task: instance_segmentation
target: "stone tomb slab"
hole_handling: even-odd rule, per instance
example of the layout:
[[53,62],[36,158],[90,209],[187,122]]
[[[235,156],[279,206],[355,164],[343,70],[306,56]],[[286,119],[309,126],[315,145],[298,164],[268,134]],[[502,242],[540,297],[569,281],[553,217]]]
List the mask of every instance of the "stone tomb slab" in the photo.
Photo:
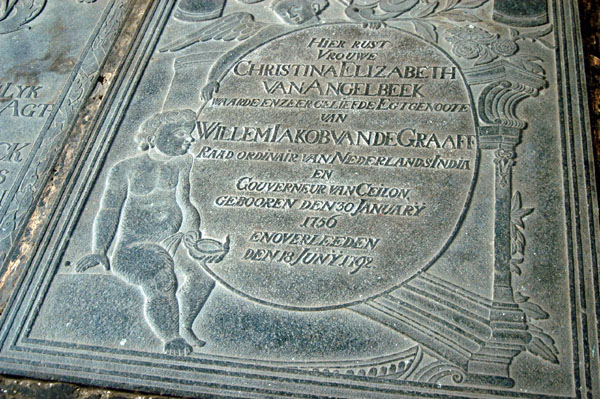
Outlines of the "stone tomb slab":
[[130,66],[87,147],[85,160],[75,165],[49,229],[3,314],[0,335],[0,369],[8,373],[183,396],[386,398],[399,397],[600,398],[598,375],[597,282],[598,207],[583,83],[576,1],[531,1],[527,4],[507,0],[373,1],[282,0],[276,1],[157,1],[126,61]]

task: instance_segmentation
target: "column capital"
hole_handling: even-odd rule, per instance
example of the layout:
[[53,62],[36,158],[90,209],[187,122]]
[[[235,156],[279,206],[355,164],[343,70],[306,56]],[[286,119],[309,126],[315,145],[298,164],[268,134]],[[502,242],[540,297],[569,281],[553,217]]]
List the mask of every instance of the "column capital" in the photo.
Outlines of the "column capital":
[[492,150],[497,149],[501,149],[509,151],[514,151],[515,147],[519,144],[521,139],[522,129],[513,127],[507,127],[499,125],[495,125],[491,126],[483,126],[479,128],[479,143],[481,149],[488,149]]

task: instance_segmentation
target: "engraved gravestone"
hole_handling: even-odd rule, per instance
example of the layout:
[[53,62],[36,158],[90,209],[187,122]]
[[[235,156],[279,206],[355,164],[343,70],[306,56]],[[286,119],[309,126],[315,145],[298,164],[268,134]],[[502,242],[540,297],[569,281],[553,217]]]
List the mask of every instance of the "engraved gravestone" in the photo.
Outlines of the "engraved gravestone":
[[2,57],[0,69],[0,257],[3,261],[19,233],[20,228],[41,188],[76,114],[95,84],[105,58],[119,32],[128,10],[128,1],[88,1],[78,0],[58,1],[36,0],[1,0],[0,5],[0,53]]
[[454,397],[599,398],[597,335],[597,206],[581,74],[576,2],[482,0],[390,0],[156,1],[125,63],[129,65],[84,153],[86,159],[74,166],[48,230],[3,314],[0,341],[1,368],[5,372],[186,396],[265,397]]

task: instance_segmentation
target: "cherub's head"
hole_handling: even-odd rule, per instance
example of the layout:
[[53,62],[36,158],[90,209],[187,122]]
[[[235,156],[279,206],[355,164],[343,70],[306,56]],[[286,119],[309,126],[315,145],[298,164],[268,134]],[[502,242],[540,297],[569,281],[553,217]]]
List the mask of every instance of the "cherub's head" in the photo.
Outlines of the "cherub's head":
[[289,24],[296,25],[300,25],[318,19],[318,15],[329,5],[329,0],[274,0],[271,7],[280,19]]
[[196,113],[191,110],[178,110],[156,114],[144,122],[141,126],[136,138],[140,149],[144,151],[154,149],[165,155],[174,156],[183,155],[187,153],[194,140],[192,134],[195,128]]

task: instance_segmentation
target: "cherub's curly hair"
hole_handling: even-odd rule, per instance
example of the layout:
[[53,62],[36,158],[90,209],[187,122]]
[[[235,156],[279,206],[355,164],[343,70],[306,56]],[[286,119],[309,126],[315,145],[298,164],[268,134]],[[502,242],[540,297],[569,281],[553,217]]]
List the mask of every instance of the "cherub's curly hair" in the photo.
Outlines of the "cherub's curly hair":
[[[303,0],[312,3],[310,4],[315,4],[317,5],[319,9],[317,13],[317,15],[318,15],[329,6],[329,0]],[[273,0],[270,7],[271,9],[275,9],[277,5],[281,0]]]
[[150,138],[156,135],[156,133],[166,125],[179,125],[187,123],[195,122],[196,118],[196,113],[189,109],[183,109],[181,110],[177,110],[158,113],[149,118],[141,125],[135,139],[142,151],[147,151],[150,147]]

